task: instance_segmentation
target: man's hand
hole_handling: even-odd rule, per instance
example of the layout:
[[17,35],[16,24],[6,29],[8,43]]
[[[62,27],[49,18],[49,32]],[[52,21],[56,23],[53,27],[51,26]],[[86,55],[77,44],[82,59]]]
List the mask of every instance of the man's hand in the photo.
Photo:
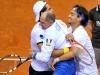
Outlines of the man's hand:
[[60,59],[59,58],[55,58],[51,64],[50,67],[52,70],[55,70],[55,67],[54,67],[56,63],[60,61]]
[[70,41],[73,41],[74,39],[74,37],[72,33],[70,33],[66,35],[65,38]]

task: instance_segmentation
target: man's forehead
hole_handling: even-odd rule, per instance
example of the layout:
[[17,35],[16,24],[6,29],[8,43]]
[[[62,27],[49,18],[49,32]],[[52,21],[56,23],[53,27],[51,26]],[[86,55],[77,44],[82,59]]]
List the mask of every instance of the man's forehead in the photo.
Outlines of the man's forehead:
[[46,7],[50,7],[50,5],[48,4],[46,4]]
[[76,11],[78,9],[75,7],[71,9],[74,11]]
[[41,17],[45,17],[46,16],[48,12],[43,12],[41,15]]
[[47,14],[47,12],[43,12],[40,17],[41,19],[45,19]]
[[72,8],[71,13],[72,13],[76,12],[77,8]]

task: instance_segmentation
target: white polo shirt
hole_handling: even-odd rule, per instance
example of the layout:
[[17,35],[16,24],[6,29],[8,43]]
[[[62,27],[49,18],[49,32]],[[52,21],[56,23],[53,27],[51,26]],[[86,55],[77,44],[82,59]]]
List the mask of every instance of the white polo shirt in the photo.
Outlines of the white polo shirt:
[[[69,42],[65,39],[65,34],[66,34],[68,33],[66,24],[64,23],[60,20],[56,20],[53,25],[48,28],[49,29],[43,30],[42,28],[39,24],[39,23],[35,25],[35,26],[32,31],[31,36],[31,45],[32,49],[36,52],[38,52],[35,57],[36,58],[32,60],[32,64],[31,64],[33,68],[37,71],[48,71],[50,69],[49,66],[50,61],[51,57],[51,54],[54,49],[60,49],[65,47],[69,47],[71,46]],[[42,44],[41,50],[39,50],[36,44],[39,40],[39,42],[42,41],[43,41],[43,46]],[[43,37],[41,40],[40,35],[41,33],[43,36]]]
[[[86,54],[88,53],[84,53],[87,51],[82,50],[82,51],[78,56],[78,58],[82,59],[78,61],[78,64],[77,69],[78,67],[76,74],[77,75],[98,75],[97,67],[96,64],[95,60],[95,56],[91,41],[86,31],[83,26],[79,26],[78,29],[77,27],[73,33],[75,40],[84,46],[88,51],[92,57],[93,59],[93,63],[90,65],[88,65],[81,61],[81,60],[86,61],[86,62],[91,63],[91,57],[90,59],[89,55]],[[83,48],[76,45],[78,47],[82,49],[83,49]]]

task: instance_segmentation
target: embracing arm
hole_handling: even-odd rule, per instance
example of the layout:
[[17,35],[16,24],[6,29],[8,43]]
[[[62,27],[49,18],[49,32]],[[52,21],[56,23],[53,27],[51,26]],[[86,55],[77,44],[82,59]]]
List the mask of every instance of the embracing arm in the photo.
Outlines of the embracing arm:
[[69,59],[73,58],[79,54],[80,50],[80,48],[76,47],[73,46],[68,53],[63,54],[63,55],[58,57],[54,59],[50,66],[52,66],[50,67],[54,70],[55,69],[54,66],[57,62],[65,60],[69,60]]
[[[64,54],[64,50],[62,49],[54,49],[52,52],[51,56],[55,58],[56,57],[58,57]],[[41,48],[43,44],[44,43],[41,43],[37,44],[38,48],[40,48],[41,50]]]
[[52,57],[55,57],[53,58],[58,57],[64,54],[64,50],[62,49],[56,49],[58,50],[54,49],[52,53]]
[[[52,52],[54,49],[54,41],[52,40],[51,42],[47,42],[47,38],[46,41],[45,39],[43,43],[38,45],[39,49],[40,47],[40,52],[37,52],[35,56],[35,59],[43,62],[48,62],[50,60]],[[50,40],[49,38],[48,40]]]
[[[54,57],[58,57],[64,54],[64,49],[55,49],[54,51],[53,49],[52,56]],[[66,35],[65,38],[70,41],[74,40],[74,37],[72,33],[70,33]]]
[[80,48],[73,46],[72,46],[69,52],[65,54],[61,55],[63,56],[58,57],[60,61],[67,60],[73,58],[79,54],[80,50]]

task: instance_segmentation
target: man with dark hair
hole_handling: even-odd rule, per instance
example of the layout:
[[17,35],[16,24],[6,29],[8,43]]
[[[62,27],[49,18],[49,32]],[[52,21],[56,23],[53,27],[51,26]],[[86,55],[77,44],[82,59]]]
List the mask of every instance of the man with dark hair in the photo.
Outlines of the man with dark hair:
[[100,0],[97,0],[97,6],[90,10],[89,15],[90,21],[89,21],[92,28],[91,33],[92,31],[92,45],[93,45],[96,57],[96,62],[100,73]]
[[[83,28],[87,25],[88,19],[88,11],[83,7],[79,5],[75,5],[72,9],[69,15],[69,20],[68,20],[70,25],[71,25],[73,31],[71,32],[73,32],[74,40],[81,44],[81,45],[76,44],[78,43],[72,42],[72,46],[71,49],[73,49],[69,52],[54,59],[53,64],[52,62],[52,66],[54,69],[54,65],[60,61],[67,60],[73,57],[75,57],[77,66],[76,75],[98,75],[97,67],[96,64],[95,60],[95,56],[91,41],[85,29]],[[84,48],[81,46],[83,46],[87,49],[90,55],[90,57],[87,52],[87,51],[84,51]],[[94,62],[91,62],[92,61]],[[92,64],[89,64],[90,63]]]

